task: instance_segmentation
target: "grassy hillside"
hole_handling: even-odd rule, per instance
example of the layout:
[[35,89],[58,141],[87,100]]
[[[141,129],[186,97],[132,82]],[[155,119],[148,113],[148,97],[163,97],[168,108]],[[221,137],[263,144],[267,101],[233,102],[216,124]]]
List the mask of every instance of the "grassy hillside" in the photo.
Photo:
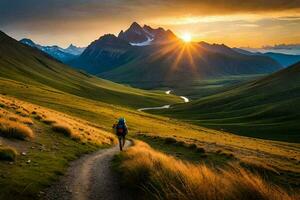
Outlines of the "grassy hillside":
[[282,189],[269,183],[263,178],[246,169],[235,163],[228,166],[223,166],[221,170],[215,170],[208,167],[202,163],[197,165],[182,161],[173,157],[164,154],[153,149],[145,143],[139,141],[135,141],[134,146],[130,148],[115,159],[116,167],[122,177],[124,187],[132,190],[134,199],[154,199],[158,200],[162,199],[167,200],[187,200],[191,199],[198,200],[221,200],[225,199],[232,200],[277,200],[281,199],[290,200],[295,200],[299,198],[299,195],[290,195]]
[[49,57],[45,54],[36,49],[23,45],[1,32],[0,33],[0,77],[22,82],[32,85],[42,87],[48,87],[49,91],[53,89],[83,97],[109,103],[130,107],[139,108],[139,107],[156,106],[180,102],[180,99],[174,96],[167,95],[162,92],[150,92],[132,88],[113,83],[87,74],[79,71],[76,71],[69,67]]
[[96,127],[97,125],[77,117],[72,116],[34,104],[26,102],[10,97],[0,95],[0,199],[6,200],[15,199],[20,199],[27,200],[37,199],[43,189],[51,184],[58,179],[60,175],[64,174],[69,162],[76,159],[83,154],[92,152],[98,149],[109,146],[116,142],[115,136]]
[[253,75],[227,76],[216,78],[207,79],[201,80],[196,80],[188,82],[181,82],[181,84],[171,86],[162,88],[163,89],[168,90],[172,90],[171,94],[175,94],[179,96],[185,96],[192,100],[197,100],[204,97],[215,94],[220,93],[239,86],[248,82],[264,77],[266,75],[260,74],[256,75]]
[[295,142],[300,142],[300,125],[299,121],[300,117],[298,110],[300,109],[300,62],[288,68],[266,77],[249,83],[225,92],[201,99],[188,104],[175,106],[171,109],[166,111],[159,111],[160,113],[184,119],[185,120],[197,124],[233,132],[237,134],[262,138],[288,141]]

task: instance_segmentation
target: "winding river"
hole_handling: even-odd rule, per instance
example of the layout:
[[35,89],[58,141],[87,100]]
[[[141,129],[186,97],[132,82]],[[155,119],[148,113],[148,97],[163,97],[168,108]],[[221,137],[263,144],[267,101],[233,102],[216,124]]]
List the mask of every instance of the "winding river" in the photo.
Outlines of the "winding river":
[[[138,109],[138,111],[155,110],[166,109],[168,109],[172,106],[170,105],[165,105],[163,106],[158,107],[154,107],[142,108]],[[182,98],[184,102],[184,103],[188,103],[190,101],[187,97],[183,96],[180,96],[180,98]],[[169,90],[165,92],[166,94],[170,95],[172,91],[173,90]]]

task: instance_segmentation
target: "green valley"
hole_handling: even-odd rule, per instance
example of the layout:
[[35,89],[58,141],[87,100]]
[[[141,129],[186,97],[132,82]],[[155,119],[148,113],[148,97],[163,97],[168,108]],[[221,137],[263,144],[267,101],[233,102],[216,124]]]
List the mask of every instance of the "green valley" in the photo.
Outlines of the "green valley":
[[299,75],[300,71],[300,63],[294,65],[266,77],[246,83],[238,87],[235,87],[229,90],[194,101],[188,104],[175,106],[168,110],[158,111],[156,112],[170,116],[180,118],[188,122],[213,128],[229,131],[238,134],[253,137],[294,142],[300,142],[299,132],[300,128],[298,109],[300,109],[299,99],[300,83]]

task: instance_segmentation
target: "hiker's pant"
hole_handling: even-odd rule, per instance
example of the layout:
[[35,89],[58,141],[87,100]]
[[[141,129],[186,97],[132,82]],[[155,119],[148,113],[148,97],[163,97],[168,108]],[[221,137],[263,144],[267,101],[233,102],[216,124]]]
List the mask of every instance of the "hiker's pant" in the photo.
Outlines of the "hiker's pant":
[[119,135],[118,137],[120,150],[122,150],[125,144],[125,135]]

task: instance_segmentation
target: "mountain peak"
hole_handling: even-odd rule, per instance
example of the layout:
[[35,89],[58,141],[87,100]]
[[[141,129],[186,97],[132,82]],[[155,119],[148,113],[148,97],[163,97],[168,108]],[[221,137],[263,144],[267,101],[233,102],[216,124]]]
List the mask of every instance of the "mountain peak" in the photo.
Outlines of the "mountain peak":
[[89,46],[96,47],[107,47],[112,46],[117,47],[121,47],[121,48],[130,46],[128,42],[127,41],[115,36],[114,34],[106,34],[102,36],[97,40],[95,41]]
[[99,40],[108,41],[113,40],[117,38],[114,34],[105,34],[99,38]]
[[133,28],[136,29],[142,29],[142,28],[137,22],[133,22],[130,27],[129,29]]
[[137,22],[133,22],[129,28],[125,31],[122,30],[117,37],[123,40],[127,41],[130,43],[136,43],[134,44],[142,43],[148,41],[152,39],[151,35],[140,26]]
[[36,45],[32,40],[27,38],[24,38],[20,40],[21,43],[26,44],[30,46],[35,46]]
[[68,48],[62,50],[67,53],[69,53],[75,55],[80,55],[85,49],[85,47],[77,47],[76,45],[70,44]]
[[76,46],[71,43],[68,48],[78,48]]

